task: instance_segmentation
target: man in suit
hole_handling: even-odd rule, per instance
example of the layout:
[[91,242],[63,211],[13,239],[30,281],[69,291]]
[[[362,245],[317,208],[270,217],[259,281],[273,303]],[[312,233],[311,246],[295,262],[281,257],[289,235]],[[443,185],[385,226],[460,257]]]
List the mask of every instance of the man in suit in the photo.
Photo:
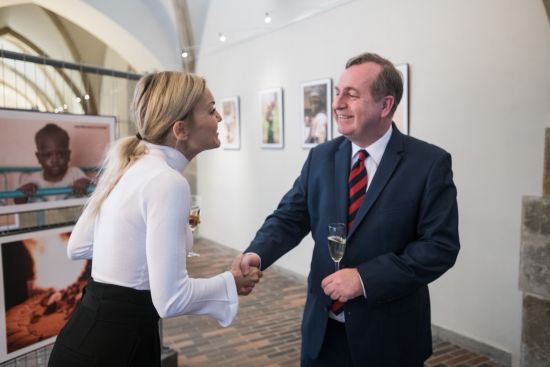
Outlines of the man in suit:
[[[319,366],[420,367],[432,352],[429,291],[428,284],[440,276],[454,264],[459,248],[456,190],[452,177],[451,156],[445,151],[435,146],[400,133],[391,120],[403,93],[402,78],[391,62],[375,54],[366,53],[350,59],[336,86],[333,110],[339,131],[343,136],[313,148],[292,188],[282,199],[278,207],[266,220],[245,252],[241,265],[244,273],[253,265],[264,270],[297,245],[311,231],[315,243],[308,280],[307,296],[302,325],[302,366]],[[336,273],[327,245],[328,223],[342,222],[348,225],[347,244],[339,269]]]

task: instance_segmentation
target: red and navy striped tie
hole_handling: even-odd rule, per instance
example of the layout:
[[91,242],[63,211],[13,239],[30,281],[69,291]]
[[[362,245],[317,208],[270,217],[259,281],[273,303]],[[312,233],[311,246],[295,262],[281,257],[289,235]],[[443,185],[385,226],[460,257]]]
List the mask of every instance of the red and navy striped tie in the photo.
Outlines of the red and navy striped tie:
[[367,171],[364,164],[368,154],[365,150],[360,150],[357,154],[358,159],[351,170],[348,179],[349,195],[348,208],[348,219],[347,225],[348,227],[348,232],[351,228],[356,215],[365,197],[366,189],[368,182],[368,178]]
[[[368,182],[368,175],[365,166],[365,161],[368,155],[368,153],[364,150],[360,150],[357,154],[358,158],[351,170],[348,179],[348,185],[349,191],[348,195],[349,199],[348,204],[348,219],[347,223],[348,231],[351,230],[352,225],[356,215],[364,199]],[[342,312],[344,303],[338,301],[334,301],[331,306],[331,311],[336,314]]]

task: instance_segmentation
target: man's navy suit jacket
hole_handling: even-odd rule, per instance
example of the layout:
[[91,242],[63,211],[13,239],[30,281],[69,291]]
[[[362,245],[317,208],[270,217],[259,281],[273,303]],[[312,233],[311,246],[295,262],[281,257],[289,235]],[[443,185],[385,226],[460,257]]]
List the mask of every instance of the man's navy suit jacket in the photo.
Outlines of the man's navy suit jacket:
[[[432,352],[429,291],[427,285],[441,275],[453,265],[459,250],[457,195],[452,176],[451,155],[438,147],[400,133],[394,124],[391,137],[363,202],[348,234],[345,254],[340,264],[340,268],[357,268],[365,288],[366,298],[361,296],[347,302],[344,309],[346,330],[353,361],[356,366],[388,366],[403,367],[420,365]],[[343,137],[339,137],[312,149],[294,185],[282,199],[277,209],[266,220],[245,252],[254,252],[260,256],[262,271],[298,244],[310,231],[315,242],[308,281],[307,296],[302,325],[302,360],[316,357],[322,345],[331,301],[324,293],[320,282],[334,271],[334,263],[329,255],[327,242],[328,222],[347,222],[348,183],[347,178],[350,169],[351,142]]]

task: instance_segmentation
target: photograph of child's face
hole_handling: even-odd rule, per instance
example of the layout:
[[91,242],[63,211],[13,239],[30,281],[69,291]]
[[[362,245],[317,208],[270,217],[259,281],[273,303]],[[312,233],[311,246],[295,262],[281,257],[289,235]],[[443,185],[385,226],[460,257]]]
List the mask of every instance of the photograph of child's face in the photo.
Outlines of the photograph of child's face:
[[60,133],[54,133],[37,138],[37,152],[35,153],[39,163],[43,170],[44,179],[48,181],[58,181],[62,179],[67,171],[70,159],[69,140]]
[[[26,211],[25,204],[33,205],[35,209],[63,207],[71,205],[84,204],[94,188],[92,181],[97,174],[105,152],[114,137],[115,118],[108,116],[96,116],[42,113],[43,112],[4,110],[0,109],[0,173],[0,192],[4,193],[0,201],[0,211],[15,213]],[[10,221],[0,221],[0,230],[19,225],[10,218]]]

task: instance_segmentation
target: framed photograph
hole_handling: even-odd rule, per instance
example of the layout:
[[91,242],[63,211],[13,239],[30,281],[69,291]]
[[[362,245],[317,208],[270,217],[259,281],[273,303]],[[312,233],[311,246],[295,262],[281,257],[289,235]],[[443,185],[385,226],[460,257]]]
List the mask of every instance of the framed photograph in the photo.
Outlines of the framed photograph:
[[236,150],[240,149],[240,123],[239,96],[232,96],[234,97],[223,98],[220,103],[221,105],[220,110],[222,118],[222,122],[220,128],[220,132],[219,136],[222,148]]
[[301,107],[302,114],[301,118],[302,142],[302,147],[312,147],[325,142],[331,138],[332,126],[332,86],[331,79],[321,79],[301,84]]
[[402,64],[396,65],[396,69],[401,73],[403,80],[403,95],[397,109],[394,114],[393,119],[397,127],[401,132],[405,134],[409,134],[409,123],[408,92],[408,64]]
[[67,258],[66,251],[67,242],[73,226],[2,237],[0,239],[0,283],[2,287],[0,294],[0,362],[25,354],[51,343],[68,320],[80,299],[91,268],[91,261],[72,261]]
[[262,130],[262,148],[284,148],[284,131],[283,108],[283,93],[282,88],[274,88],[260,91],[260,118]]
[[0,184],[0,213],[14,213],[32,210],[63,207],[63,201],[70,201],[72,206],[84,204],[87,195],[91,192],[90,181],[95,175],[103,159],[104,153],[114,138],[115,117],[109,116],[96,116],[60,114],[0,109]]

